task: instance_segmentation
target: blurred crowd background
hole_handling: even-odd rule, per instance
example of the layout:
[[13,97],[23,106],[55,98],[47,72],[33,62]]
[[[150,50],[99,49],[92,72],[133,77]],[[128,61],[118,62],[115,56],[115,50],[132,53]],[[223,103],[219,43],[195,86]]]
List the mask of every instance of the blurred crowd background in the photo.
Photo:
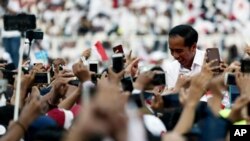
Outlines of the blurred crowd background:
[[[208,47],[219,47],[221,56],[225,61],[229,62],[233,60],[243,53],[243,49],[250,41],[250,0],[9,0],[8,7],[17,12],[23,12],[35,14],[37,18],[37,28],[44,32],[44,39],[41,41],[36,41],[32,48],[33,56],[36,52],[45,51],[50,58],[55,58],[60,57],[65,58],[70,62],[79,57],[81,53],[84,49],[93,47],[96,41],[102,41],[104,46],[107,50],[108,54],[112,52],[110,47],[120,44],[122,44],[126,52],[131,49],[134,55],[140,57],[146,61],[151,62],[158,61],[162,59],[172,60],[168,48],[167,35],[170,28],[179,24],[190,24],[199,32],[199,40],[198,44],[199,48],[204,49]],[[3,22],[1,22],[0,30],[3,30]],[[3,13],[0,9],[1,17]]]

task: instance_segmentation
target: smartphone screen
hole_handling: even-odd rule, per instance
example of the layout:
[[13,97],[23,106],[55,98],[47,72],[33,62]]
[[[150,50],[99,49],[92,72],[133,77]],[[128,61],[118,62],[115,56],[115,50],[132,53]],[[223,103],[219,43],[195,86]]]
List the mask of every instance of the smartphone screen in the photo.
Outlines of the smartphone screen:
[[216,59],[218,60],[211,66],[219,66],[220,64],[220,57],[218,48],[207,48],[206,50],[207,54],[207,58],[208,60],[207,61],[209,62]]
[[89,61],[89,70],[93,72],[98,73],[98,61]]
[[79,86],[80,82],[79,80],[71,80],[67,83],[74,86]]
[[120,53],[124,54],[124,53],[122,45],[118,45],[114,47],[113,48],[113,52],[116,53]]
[[236,79],[234,74],[230,73],[226,73],[225,75],[224,84],[229,85],[236,85]]
[[123,58],[123,54],[119,53],[117,54],[112,55],[112,66],[113,64],[112,68],[113,66],[113,71],[117,73],[118,73],[123,70],[124,64]]
[[50,84],[50,73],[36,73],[35,75],[35,79],[34,83],[37,84]]
[[230,85],[229,88],[229,90],[230,102],[232,105],[237,98],[238,96],[239,98],[240,94],[238,87],[234,85]]
[[133,81],[131,77],[126,77],[121,80],[122,86],[124,91],[128,91],[132,92],[134,88],[133,87]]
[[154,76],[153,81],[152,79],[152,84],[155,85],[166,85],[165,78],[165,73],[156,73]]
[[250,59],[245,59],[241,60],[241,72],[246,73],[250,73]]

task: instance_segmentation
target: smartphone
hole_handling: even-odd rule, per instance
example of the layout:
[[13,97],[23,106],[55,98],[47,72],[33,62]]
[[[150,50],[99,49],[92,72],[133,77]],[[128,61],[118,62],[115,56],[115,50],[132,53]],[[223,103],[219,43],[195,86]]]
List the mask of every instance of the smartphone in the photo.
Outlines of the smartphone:
[[240,93],[238,87],[234,85],[229,85],[229,90],[230,104],[232,105],[235,101],[240,95]]
[[236,85],[236,79],[234,74],[232,73],[226,73],[224,79],[224,84],[227,85]]
[[89,61],[89,70],[96,73],[97,75],[98,71],[98,61],[94,60],[90,60],[92,61]]
[[[218,48],[207,48],[206,50],[207,56],[208,61],[207,59],[208,63],[209,62],[213,60],[217,59],[217,61],[213,63],[212,67],[213,66],[220,66],[220,57]],[[219,69],[218,70],[219,72]]]
[[50,84],[51,81],[50,80],[51,76],[50,78],[50,73],[37,73],[36,72],[35,77],[34,83],[37,84]]
[[151,81],[152,84],[157,86],[160,85],[166,85],[165,77],[165,73],[156,73],[153,78],[152,83]]
[[30,39],[34,39],[41,40],[43,39],[43,32],[39,31],[34,31],[30,30],[26,32],[26,38]]
[[132,92],[134,88],[133,87],[133,81],[131,77],[126,77],[121,80],[123,90],[126,91]]
[[112,68],[114,72],[118,73],[122,71],[124,66],[123,55],[124,54],[118,53],[117,54],[113,54],[112,57],[112,62],[113,68]]
[[3,67],[7,70],[10,70],[11,71],[16,69],[15,65],[13,64],[15,63],[10,63],[4,66],[6,67]]
[[8,84],[13,85],[14,85],[15,78],[13,77],[18,74],[16,73],[18,72],[9,71],[11,70],[7,70],[3,69],[5,70],[1,70],[3,74],[3,78],[7,80],[8,82]]
[[242,59],[241,62],[241,72],[246,73],[250,73],[250,59]]
[[144,98],[145,100],[149,100],[153,98],[152,97],[154,96],[154,93],[145,91],[143,92]]
[[94,60],[90,61],[88,61],[89,66],[89,70],[93,72],[95,72],[95,74],[92,74],[91,77],[91,81],[95,84],[97,84],[97,80],[98,66],[98,61]]
[[79,80],[71,80],[67,83],[74,86],[79,86],[80,82]]
[[6,31],[17,30],[21,31],[25,31],[33,29],[37,28],[36,27],[36,17],[37,16],[28,14],[22,13],[21,14],[13,15],[4,15],[4,28]]
[[114,47],[113,48],[113,52],[116,53],[120,53],[124,54],[124,53],[122,45],[118,45]]

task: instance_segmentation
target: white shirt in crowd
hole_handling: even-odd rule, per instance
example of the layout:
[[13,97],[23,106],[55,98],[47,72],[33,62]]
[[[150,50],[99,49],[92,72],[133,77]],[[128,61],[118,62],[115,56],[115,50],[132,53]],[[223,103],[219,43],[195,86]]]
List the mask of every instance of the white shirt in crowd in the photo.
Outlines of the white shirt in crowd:
[[[204,51],[197,49],[196,48],[196,52],[191,68],[191,70],[185,68],[181,66],[181,64],[176,60],[170,63],[165,70],[167,71],[166,77],[167,81],[167,86],[168,88],[172,88],[175,87],[177,80],[180,74],[182,74],[188,76],[193,76],[201,71],[205,55],[205,51]],[[207,96],[205,95],[199,100],[203,101],[207,101],[210,96]]]
[[196,48],[196,52],[191,68],[191,70],[185,68],[181,66],[181,64],[176,60],[170,63],[167,67],[168,68],[164,68],[167,72],[167,76],[166,74],[167,80],[167,84],[168,88],[172,88],[176,86],[175,85],[177,81],[179,75],[181,74],[189,76],[192,76],[200,72],[202,67],[205,54],[205,51],[204,51],[197,49]]

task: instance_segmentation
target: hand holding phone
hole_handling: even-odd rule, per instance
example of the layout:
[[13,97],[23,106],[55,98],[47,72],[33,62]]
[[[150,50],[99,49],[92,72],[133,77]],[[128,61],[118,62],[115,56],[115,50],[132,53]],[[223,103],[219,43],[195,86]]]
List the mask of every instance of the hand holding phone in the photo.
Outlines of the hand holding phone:
[[37,84],[50,84],[51,80],[50,82],[50,73],[37,73],[36,72],[35,77],[34,83]]
[[217,60],[218,61],[214,62],[212,66],[215,67],[216,66],[220,66],[220,57],[218,48],[208,48],[206,49],[207,57],[207,61],[209,62],[213,60]]

